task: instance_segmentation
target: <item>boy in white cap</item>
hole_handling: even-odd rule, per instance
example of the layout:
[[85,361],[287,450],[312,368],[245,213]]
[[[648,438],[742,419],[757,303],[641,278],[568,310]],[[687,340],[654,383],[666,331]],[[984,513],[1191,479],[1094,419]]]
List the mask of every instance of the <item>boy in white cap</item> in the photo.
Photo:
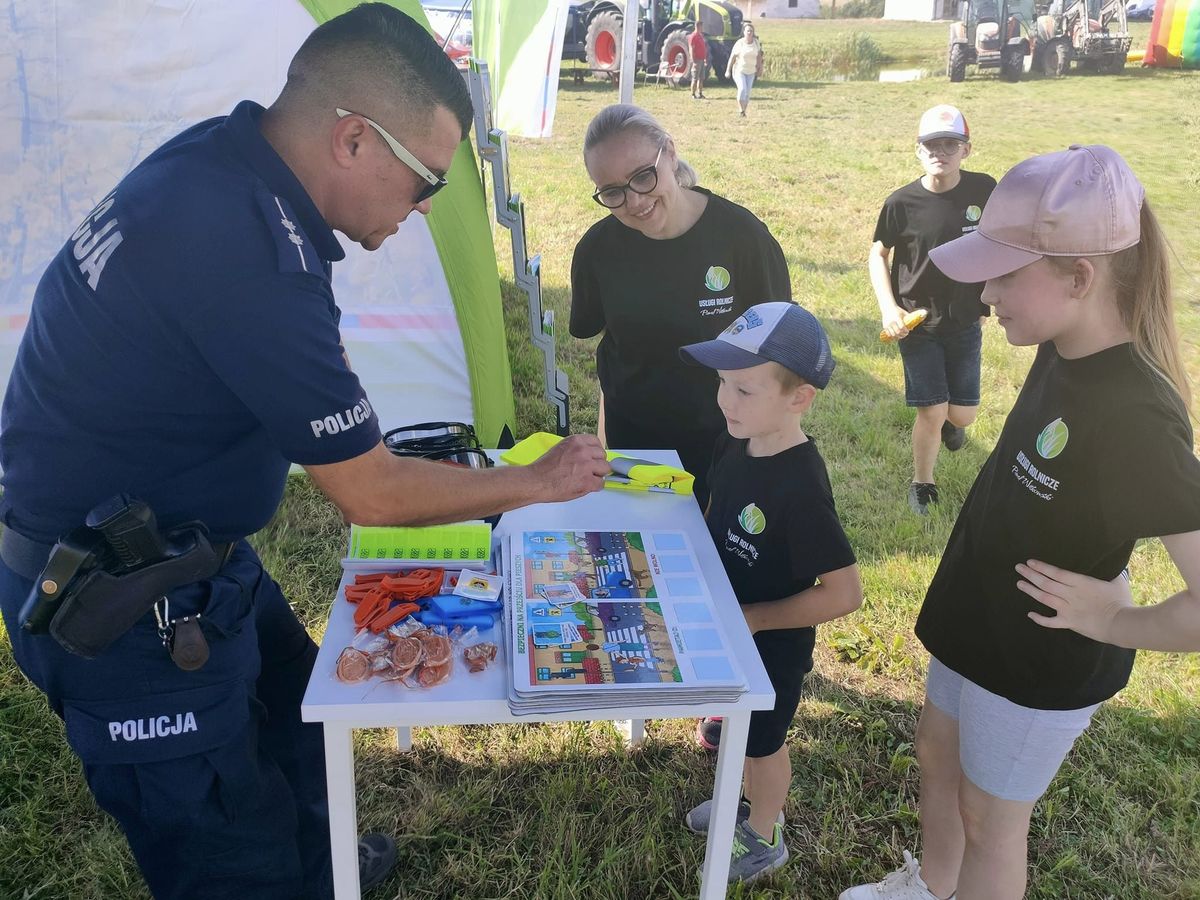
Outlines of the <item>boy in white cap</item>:
[[[970,131],[962,113],[953,106],[939,104],[921,116],[915,153],[924,170],[922,177],[890,194],[879,215],[869,256],[869,273],[879,306],[883,330],[898,344],[904,367],[906,404],[917,409],[912,435],[913,477],[909,489],[909,505],[919,515],[928,515],[929,505],[939,500],[933,472],[941,442],[952,452],[964,445],[965,427],[974,421],[980,400],[981,321],[988,311],[980,301],[981,284],[961,284],[951,281],[930,262],[929,253],[933,248],[975,230],[996,181],[988,175],[961,170],[961,163],[971,154]],[[905,326],[904,316],[917,309],[928,310],[925,320],[911,329]]]
[[[718,370],[718,402],[729,431],[718,438],[709,475],[711,494],[705,518],[776,694],[775,709],[752,713],[747,744],[743,788],[728,880],[750,882],[783,865],[789,859],[781,825],[792,770],[785,736],[797,708],[803,676],[811,669],[816,625],[847,615],[860,605],[863,591],[855,558],[838,518],[825,464],[800,422],[819,389],[826,387],[835,364],[824,329],[809,312],[790,302],[768,302],[751,307],[714,340],[683,346],[679,352],[686,362]],[[685,820],[689,830],[707,833],[711,812],[711,799],[690,811]]]
[[[839,900],[1020,900],[1026,893],[1030,815],[1099,706],[1126,686],[1137,650],[1200,651],[1200,463],[1194,454],[1187,377],[1176,332],[1167,244],[1138,180],[1118,153],[1105,146],[1074,147],[1029,159],[1012,168],[999,182],[977,231],[933,251],[933,263],[955,280],[986,283],[982,298],[993,308],[1010,344],[1039,348],[1015,405],[965,501],[920,612],[914,631],[932,657],[914,746],[920,766],[921,860],[905,852],[905,865],[881,881],[845,890]],[[1159,601],[1134,605],[1124,570],[1137,540],[1159,536],[1185,588]],[[1095,896],[1068,877],[1058,896]]]

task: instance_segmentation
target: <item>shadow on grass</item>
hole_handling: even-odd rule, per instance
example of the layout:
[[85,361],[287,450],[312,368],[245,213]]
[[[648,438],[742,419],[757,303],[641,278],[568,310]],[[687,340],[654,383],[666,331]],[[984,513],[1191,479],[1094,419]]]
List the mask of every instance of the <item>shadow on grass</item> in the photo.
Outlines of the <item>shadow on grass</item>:
[[[398,755],[391,747],[391,732],[374,732],[357,754],[361,829],[395,833],[402,863],[385,890],[404,898],[668,898],[696,896],[705,840],[681,826],[686,810],[711,796],[716,758],[694,745],[692,720],[651,720],[645,744],[629,751],[605,722],[418,729],[414,753]],[[827,662],[821,667],[838,678],[810,674],[788,741],[793,765],[784,836],[797,859],[764,883],[730,889],[731,898],[832,898],[850,885],[879,879],[900,863],[903,849],[917,849],[919,774],[912,745],[920,700],[859,689],[869,678],[848,665]],[[1181,898],[1196,880],[1195,835],[1183,827],[1194,793],[1163,791],[1163,780],[1189,779],[1187,742],[1200,739],[1200,720],[1193,714],[1147,717],[1144,713],[1106,708],[1035,811],[1030,840],[1030,899],[1066,897]],[[1111,770],[1112,758],[1130,753],[1149,763],[1144,773]],[[1101,828],[1079,828],[1087,821],[1107,823]]]

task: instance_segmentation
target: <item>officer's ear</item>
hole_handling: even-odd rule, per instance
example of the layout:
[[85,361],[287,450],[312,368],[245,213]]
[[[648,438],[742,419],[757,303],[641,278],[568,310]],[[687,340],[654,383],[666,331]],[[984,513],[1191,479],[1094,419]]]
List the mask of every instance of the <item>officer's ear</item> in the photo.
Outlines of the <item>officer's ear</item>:
[[368,126],[357,116],[347,116],[336,121],[331,136],[331,151],[336,164],[342,168],[350,168],[359,160],[364,152],[369,135],[366,134]]

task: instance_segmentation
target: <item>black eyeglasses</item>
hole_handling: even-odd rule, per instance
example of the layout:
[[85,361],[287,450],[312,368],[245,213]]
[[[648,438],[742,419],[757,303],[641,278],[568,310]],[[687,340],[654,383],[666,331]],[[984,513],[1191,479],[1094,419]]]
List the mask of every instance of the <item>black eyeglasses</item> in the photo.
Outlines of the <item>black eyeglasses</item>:
[[634,173],[624,185],[602,188],[593,193],[592,198],[599,204],[608,209],[617,209],[625,204],[628,190],[641,195],[652,193],[657,186],[658,178],[658,167],[665,144],[660,148],[653,164]]
[[381,136],[393,154],[426,182],[425,186],[419,191],[412,202],[417,205],[432,197],[447,184],[446,177],[437,175],[429,169],[399,142],[377,123],[367,116],[337,107],[336,112],[340,119],[355,114],[362,119]]

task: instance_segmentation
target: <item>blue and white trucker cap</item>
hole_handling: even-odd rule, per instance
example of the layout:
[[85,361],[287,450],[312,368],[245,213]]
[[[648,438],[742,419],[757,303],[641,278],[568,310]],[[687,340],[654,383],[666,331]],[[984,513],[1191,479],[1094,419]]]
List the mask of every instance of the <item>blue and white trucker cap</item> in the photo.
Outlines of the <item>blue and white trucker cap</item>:
[[758,304],[747,310],[715,339],[681,347],[680,356],[687,363],[716,369],[731,370],[744,369],[770,362],[778,363],[818,388],[826,388],[836,364],[824,329],[811,313],[794,303],[778,301]]

